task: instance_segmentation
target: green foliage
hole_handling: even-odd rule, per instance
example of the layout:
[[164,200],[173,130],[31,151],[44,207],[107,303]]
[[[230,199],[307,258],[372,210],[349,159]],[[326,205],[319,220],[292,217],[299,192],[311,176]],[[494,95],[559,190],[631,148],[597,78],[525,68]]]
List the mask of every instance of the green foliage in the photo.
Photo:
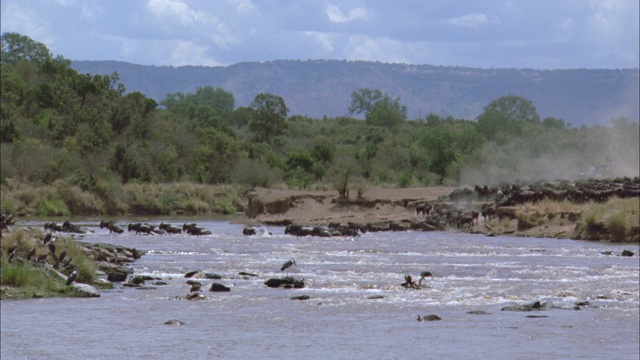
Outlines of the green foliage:
[[364,113],[366,118],[367,124],[384,127],[391,130],[395,129],[406,119],[407,107],[400,104],[400,98],[392,99],[388,94],[384,94],[379,90],[373,90],[364,88],[353,92],[351,96],[351,104],[348,110],[350,114],[357,114]]
[[268,144],[274,137],[282,135],[286,127],[286,121],[289,110],[286,106],[284,99],[276,95],[265,93],[261,93],[256,96],[251,105],[251,107],[254,111],[249,123],[249,130],[255,134],[257,139]]
[[1,42],[1,47],[0,64],[4,65],[8,63],[14,63],[18,61],[24,61],[42,63],[52,58],[52,56],[45,44],[37,42],[26,36],[15,33],[8,32],[2,34],[0,44]]
[[198,88],[194,94],[187,94],[179,93],[169,94],[161,103],[169,112],[179,117],[195,120],[202,125],[214,127],[221,127],[225,122],[225,120],[234,109],[235,100],[232,94],[220,88],[215,88],[208,86]]
[[[64,192],[63,203],[43,197],[35,207],[35,199],[3,199],[3,208],[25,208],[25,203],[31,204],[30,211],[49,214],[83,211],[104,211],[110,214],[126,213],[133,195],[123,190],[123,184],[166,183],[188,180],[204,184],[241,184],[247,186],[271,186],[285,182],[294,187],[307,188],[313,183],[323,186],[330,184],[345,198],[357,178],[368,184],[405,186],[445,184],[475,181],[489,183],[535,176],[553,178],[567,177],[606,159],[630,169],[630,175],[636,175],[640,158],[638,151],[639,133],[637,119],[617,118],[612,120],[612,127],[573,128],[561,119],[548,117],[541,121],[533,103],[525,98],[509,95],[492,100],[475,121],[428,113],[424,120],[407,121],[407,108],[400,103],[400,97],[365,88],[352,92],[349,114],[363,114],[366,121],[346,116],[317,119],[302,115],[291,116],[283,98],[269,93],[258,93],[250,107],[236,108],[233,94],[219,88],[201,87],[191,94],[171,93],[161,102],[163,108],[140,92],[126,93],[118,74],[104,75],[78,74],[63,57],[52,57],[46,47],[26,37],[3,33],[1,79],[0,136],[1,178],[47,187],[62,179],[68,186],[55,185]],[[160,196],[157,201],[144,206],[163,213],[187,200]],[[559,175],[545,164],[545,159],[554,159],[566,173]],[[211,208],[193,201],[188,208],[196,214]],[[92,193],[93,198],[69,195],[75,188]]]
[[140,176],[139,170],[137,165],[135,161],[127,152],[127,151],[123,145],[119,144],[116,148],[113,158],[111,162],[110,169],[115,173],[120,175],[122,183],[124,184]]
[[507,95],[491,101],[484,109],[485,112],[490,112],[494,111],[503,114],[506,118],[507,123],[515,121],[520,122],[540,123],[540,117],[535,106],[533,105],[532,101],[522,97],[513,95]]

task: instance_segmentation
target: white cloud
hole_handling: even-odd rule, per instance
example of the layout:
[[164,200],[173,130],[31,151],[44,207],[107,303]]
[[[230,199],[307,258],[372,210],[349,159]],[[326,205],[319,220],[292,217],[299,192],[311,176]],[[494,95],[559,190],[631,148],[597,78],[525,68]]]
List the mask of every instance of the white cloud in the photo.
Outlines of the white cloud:
[[245,14],[254,11],[256,8],[254,4],[253,4],[251,0],[229,0],[231,4],[235,5],[236,11],[240,14]]
[[480,25],[486,24],[488,21],[488,16],[482,13],[473,13],[471,14],[467,14],[459,17],[447,19],[447,23],[451,25],[458,26],[476,28]]
[[235,44],[240,42],[240,40],[225,23],[219,22],[214,27],[214,31],[206,37],[213,41],[217,45],[223,48],[229,48],[230,45]]
[[[361,35],[355,35],[350,37],[343,52],[346,59],[353,60],[376,61],[394,63],[427,63],[428,46],[422,42],[408,42],[398,41],[387,38],[371,38]],[[416,62],[416,58],[426,60]]]
[[169,59],[165,61],[165,65],[182,66],[190,65],[211,66],[219,66],[220,64],[207,56],[208,47],[204,46],[200,46],[190,41],[179,41],[171,52]]
[[148,7],[156,16],[166,18],[177,18],[183,26],[192,26],[198,23],[206,22],[206,16],[202,11],[194,10],[185,2],[178,0],[149,0]]
[[318,44],[323,51],[329,53],[333,52],[334,48],[330,34],[310,31],[307,31],[303,33],[305,35],[313,40],[317,44]]
[[2,27],[2,31],[16,32],[30,37],[34,40],[43,43],[51,50],[52,46],[55,41],[55,32],[49,30],[50,25],[46,18],[43,18],[39,12],[35,11],[30,7],[23,7],[15,3],[9,3],[7,7],[2,9],[2,15],[11,14],[10,18],[3,16],[1,21]]
[[328,5],[325,11],[330,21],[336,23],[341,23],[348,22],[354,20],[361,19],[365,20],[368,19],[368,11],[364,8],[355,8],[349,12],[348,16],[343,13],[337,6],[332,5]]

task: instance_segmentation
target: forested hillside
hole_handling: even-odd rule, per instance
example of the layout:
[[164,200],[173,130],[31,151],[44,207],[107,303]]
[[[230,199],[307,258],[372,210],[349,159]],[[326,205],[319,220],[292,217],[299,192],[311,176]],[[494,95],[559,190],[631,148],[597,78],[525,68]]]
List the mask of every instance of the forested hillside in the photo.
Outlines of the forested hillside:
[[[245,93],[237,94],[221,87],[190,85],[194,90],[169,93],[159,101],[142,92],[133,91],[118,73],[95,75],[76,72],[62,55],[53,56],[44,45],[18,33],[2,34],[0,131],[1,183],[15,191],[22,183],[37,186],[53,185],[61,198],[76,188],[96,196],[104,213],[127,213],[127,196],[121,189],[122,184],[172,184],[177,182],[238,185],[247,188],[281,186],[304,189],[332,188],[344,196],[364,193],[369,186],[407,187],[446,184],[494,184],[504,181],[558,179],[572,179],[595,163],[607,162],[616,165],[614,176],[639,176],[639,121],[624,116],[606,119],[607,126],[570,126],[560,116],[541,116],[535,102],[523,96],[511,95],[506,85],[503,93],[483,104],[476,120],[430,113],[419,119],[410,119],[411,108],[397,92],[368,86],[351,90],[341,112],[347,115],[318,117],[300,115],[290,108],[290,103],[302,101],[299,97],[280,95],[291,88],[273,72],[274,91],[256,87],[257,92],[245,107],[235,98],[250,96]],[[29,212],[45,216],[61,214],[55,209],[94,206],[83,202],[63,201],[31,194],[9,199],[2,190],[2,210],[11,211],[35,203]],[[167,211],[179,199],[175,193],[165,193],[160,200],[140,193],[141,201],[160,201],[154,211]],[[233,68],[249,78],[253,68],[250,64]],[[158,87],[176,80],[167,76],[158,81]],[[201,205],[192,203],[185,206],[197,214]],[[300,80],[293,88],[302,93],[306,83]],[[332,89],[328,88],[320,96],[328,96]],[[367,71],[359,75],[366,83]],[[314,75],[306,72],[310,82]]]
[[346,115],[351,93],[361,88],[378,89],[400,99],[407,106],[409,119],[423,118],[430,113],[474,120],[482,111],[484,106],[493,99],[508,94],[525,97],[535,103],[542,117],[553,116],[562,119],[576,127],[583,125],[608,125],[611,118],[624,116],[636,121],[639,116],[639,69],[586,70],[485,69],[420,65],[389,64],[373,62],[351,61],[309,60],[305,61],[280,61],[261,63],[242,63],[224,67],[167,67],[145,66],[113,61],[74,61],[71,66],[80,73],[105,74],[117,72],[129,91],[138,91],[159,102],[168,94],[177,92],[190,93],[203,86],[219,87],[234,94],[238,106],[248,106],[258,93],[267,92],[284,97],[292,114],[321,118],[325,115],[331,117]]

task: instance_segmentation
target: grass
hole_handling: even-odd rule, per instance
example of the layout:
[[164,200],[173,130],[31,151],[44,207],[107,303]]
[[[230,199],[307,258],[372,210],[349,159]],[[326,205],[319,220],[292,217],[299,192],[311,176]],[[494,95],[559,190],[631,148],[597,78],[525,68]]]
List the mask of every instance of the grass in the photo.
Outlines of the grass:
[[[2,298],[24,298],[36,296],[44,297],[67,296],[75,296],[73,292],[57,274],[53,274],[44,264],[32,263],[26,259],[26,254],[35,246],[38,253],[49,252],[48,248],[44,246],[39,239],[44,238],[44,233],[40,230],[20,228],[16,228],[13,232],[3,232],[1,247],[2,252],[0,262],[0,283],[3,287]],[[76,266],[79,273],[78,282],[95,285],[97,278],[94,262],[86,256],[85,252],[79,243],[72,238],[57,237],[56,243],[56,256],[66,249],[68,256],[72,258],[72,264]],[[17,243],[15,258],[9,263],[9,248]],[[4,287],[11,287],[10,292]]]
[[69,184],[63,180],[56,180],[52,185],[34,186],[20,182],[14,179],[7,179],[1,188],[0,209],[21,216],[50,217],[54,216],[121,215],[125,214],[144,215],[170,215],[181,211],[191,215],[212,214],[235,214],[240,211],[244,211],[245,203],[242,195],[243,187],[235,185],[208,185],[183,182],[164,184],[120,184],[112,179],[99,179],[92,191],[84,191],[78,186]]

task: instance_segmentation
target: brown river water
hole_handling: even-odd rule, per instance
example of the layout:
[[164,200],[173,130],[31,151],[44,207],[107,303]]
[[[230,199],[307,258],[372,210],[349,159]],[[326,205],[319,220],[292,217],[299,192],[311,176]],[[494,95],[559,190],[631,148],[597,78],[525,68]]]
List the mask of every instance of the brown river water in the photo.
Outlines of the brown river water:
[[[132,264],[135,274],[153,276],[167,283],[143,290],[116,285],[113,290],[102,291],[99,298],[32,299],[17,301],[1,300],[1,359],[381,359],[638,359],[640,351],[640,269],[639,246],[540,238],[495,237],[445,232],[397,232],[369,233],[356,237],[322,238],[285,236],[283,227],[266,227],[270,235],[242,236],[242,226],[225,219],[189,219],[212,232],[212,236],[110,234],[97,226],[101,219],[81,219],[74,222],[90,230],[81,240],[133,247],[150,252]],[[190,292],[184,274],[192,269],[221,274],[222,280],[200,279],[206,299],[195,301],[180,299]],[[305,289],[274,289],[263,285],[266,279],[287,275],[305,279]],[[427,289],[406,289],[400,286],[406,273],[417,279],[423,270],[433,273]],[[504,306],[538,301],[546,302],[550,308],[534,312],[502,311]],[[207,290],[213,281],[232,288],[230,292],[211,292]],[[437,314],[442,321],[417,322],[418,315]],[[281,273],[279,267],[291,257],[298,264]],[[42,227],[42,221],[18,222],[19,226]],[[163,325],[172,318],[185,322],[182,326]],[[635,257],[619,256],[624,248],[635,252]],[[156,224],[168,219],[134,219]],[[573,309],[578,301],[589,302],[579,310]],[[243,271],[259,275],[246,278],[238,274]],[[291,300],[299,295],[309,295],[309,300]],[[180,227],[185,220],[173,219],[171,223]],[[117,222],[124,227],[134,218]],[[469,314],[480,310],[489,314]]]

